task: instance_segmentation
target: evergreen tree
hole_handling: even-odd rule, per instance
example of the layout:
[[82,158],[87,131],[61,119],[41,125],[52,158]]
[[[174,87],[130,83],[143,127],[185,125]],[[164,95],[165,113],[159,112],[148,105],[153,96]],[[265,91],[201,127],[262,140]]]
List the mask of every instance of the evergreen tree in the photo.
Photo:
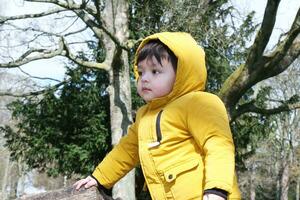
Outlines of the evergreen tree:
[[67,68],[66,78],[67,80],[60,88],[48,90],[41,96],[30,96],[19,99],[9,104],[8,108],[11,110],[13,119],[16,121],[15,127],[6,126],[1,128],[5,135],[7,147],[11,150],[12,159],[20,159],[26,163],[30,169],[34,168],[46,172],[52,176],[62,174],[70,176],[75,173],[85,175],[90,173],[111,147],[110,142],[110,136],[109,101],[107,92],[105,90],[107,86],[107,75],[102,71],[89,69],[82,67],[74,68]]

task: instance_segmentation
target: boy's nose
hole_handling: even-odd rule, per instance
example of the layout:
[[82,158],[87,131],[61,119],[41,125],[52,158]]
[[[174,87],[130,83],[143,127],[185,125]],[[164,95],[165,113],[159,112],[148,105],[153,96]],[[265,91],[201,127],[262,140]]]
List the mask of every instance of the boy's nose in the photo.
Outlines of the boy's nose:
[[141,77],[142,82],[148,82],[149,80],[149,74],[148,76],[146,72],[145,75],[144,73]]

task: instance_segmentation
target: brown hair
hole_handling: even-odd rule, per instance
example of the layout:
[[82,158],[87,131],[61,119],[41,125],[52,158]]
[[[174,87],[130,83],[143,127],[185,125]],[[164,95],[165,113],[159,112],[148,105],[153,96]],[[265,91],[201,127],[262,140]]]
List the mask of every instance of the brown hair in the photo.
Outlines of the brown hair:
[[151,58],[154,56],[160,64],[162,64],[161,61],[163,59],[168,59],[171,63],[175,72],[176,72],[177,68],[177,64],[178,60],[174,53],[163,43],[159,40],[151,40],[147,43],[146,43],[138,53],[137,60],[137,64],[147,58]]

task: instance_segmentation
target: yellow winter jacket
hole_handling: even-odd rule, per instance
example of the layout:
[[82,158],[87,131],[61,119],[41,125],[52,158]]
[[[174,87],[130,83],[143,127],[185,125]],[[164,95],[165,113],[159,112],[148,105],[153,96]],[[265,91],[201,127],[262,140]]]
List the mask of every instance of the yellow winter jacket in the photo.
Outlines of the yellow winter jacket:
[[[149,191],[153,200],[163,200],[170,199],[179,200],[202,199],[204,189],[221,188],[229,193],[228,199],[241,199],[235,174],[234,146],[225,107],[222,102],[217,96],[203,91],[205,87],[206,79],[205,55],[203,50],[199,47],[194,39],[188,33],[172,33],[166,32],[152,35],[144,39],[138,48],[141,49],[149,40],[158,39],[169,47],[178,58],[178,63],[175,82],[172,92],[166,96],[152,100],[138,110],[136,120],[129,128],[127,135],[122,138],[120,142],[105,158],[96,168],[92,175],[105,187],[110,188],[122,177],[140,162]],[[135,72],[137,67],[135,62]]]

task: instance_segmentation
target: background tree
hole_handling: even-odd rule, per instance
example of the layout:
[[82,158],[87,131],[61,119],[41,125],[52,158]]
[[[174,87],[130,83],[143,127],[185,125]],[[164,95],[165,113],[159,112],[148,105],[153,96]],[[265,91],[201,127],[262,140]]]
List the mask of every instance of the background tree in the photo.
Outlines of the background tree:
[[[285,200],[289,199],[289,194],[291,183],[296,182],[299,175],[300,168],[298,160],[296,156],[296,151],[299,147],[300,136],[298,132],[299,128],[299,110],[292,110],[294,111],[284,112],[277,115],[274,121],[276,129],[275,133],[277,146],[278,150],[278,167],[279,165],[278,176],[277,193],[280,200]],[[271,79],[270,82],[274,90],[268,95],[270,99],[274,104],[278,104],[278,100],[284,100],[293,104],[297,103],[299,100],[299,96],[298,92],[300,88],[299,71],[300,73],[299,63],[299,59],[293,63],[293,66],[284,73],[278,77]],[[297,192],[293,192],[290,194],[294,194]],[[293,187],[292,190],[296,190]]]
[[[15,189],[19,183],[19,179],[18,181],[19,176],[22,172],[23,164],[17,160],[17,162],[10,160],[10,154],[9,149],[5,148],[5,144],[4,133],[0,132],[0,191],[0,199],[15,199],[17,196],[17,190]],[[9,91],[17,93],[24,91],[29,92],[36,88],[35,87],[32,80],[25,79],[22,76],[9,73],[4,69],[0,69],[0,91]],[[17,99],[11,96],[0,96],[0,122],[1,126],[5,124],[13,126],[14,122],[10,119],[11,114],[5,105]]]
[[[8,36],[19,34],[18,38],[22,38],[22,33],[26,33],[25,41],[21,41],[17,44],[12,44],[8,42],[10,48],[17,47],[22,49],[20,51],[14,51],[14,55],[2,56],[2,63],[0,67],[16,67],[38,59],[49,58],[57,56],[63,56],[77,64],[87,67],[93,68],[104,69],[108,73],[109,81],[107,90],[110,98],[110,112],[112,144],[115,145],[118,141],[122,134],[126,133],[127,127],[131,121],[131,102],[129,76],[129,68],[125,48],[122,44],[126,44],[128,36],[127,29],[127,13],[128,1],[97,1],[82,1],[78,3],[74,1],[36,0],[25,1],[28,2],[41,2],[47,5],[51,4],[50,9],[40,13],[31,15],[24,15],[9,17],[1,17],[2,28],[7,29],[13,28],[16,32],[12,31],[8,31],[4,37],[9,41],[14,41]],[[78,55],[75,48],[80,44],[96,43],[97,52],[104,52],[105,56],[103,61],[91,53],[87,56],[89,60],[82,60]],[[134,184],[126,184],[126,177],[125,183],[116,184],[115,188],[114,197],[122,196],[127,199],[134,199]],[[53,30],[45,30],[41,24],[38,24],[38,20],[42,21],[48,18],[56,23],[51,25],[57,27]],[[74,38],[80,38],[83,33],[89,35],[89,39],[76,40],[73,42]],[[11,20],[22,20],[22,25],[11,23]],[[27,21],[28,17],[38,19],[34,23]],[[76,28],[72,29],[75,22],[80,20],[81,23],[77,24]],[[127,177],[133,177],[134,173],[130,173]],[[60,24],[68,24],[66,28]],[[32,44],[28,46],[22,44],[28,44],[28,43]],[[119,187],[123,184],[123,190]],[[130,179],[134,182],[134,179]]]
[[[7,68],[17,67],[35,60],[58,56],[62,56],[82,66],[104,69],[108,75],[108,91],[110,102],[110,115],[112,139],[112,145],[116,144],[121,135],[126,132],[126,127],[131,121],[131,101],[128,56],[131,60],[137,40],[150,33],[167,30],[172,31],[189,31],[205,49],[207,53],[207,60],[209,77],[208,90],[218,94],[225,103],[231,120],[239,155],[244,157],[253,152],[254,148],[247,148],[251,143],[268,132],[269,121],[267,115],[297,108],[296,104],[285,101],[271,108],[266,107],[267,104],[263,90],[257,99],[252,89],[258,82],[277,75],[288,68],[299,55],[300,51],[298,37],[300,30],[300,15],[299,10],[290,29],[278,43],[272,51],[266,54],[266,47],[274,27],[275,19],[280,0],[269,0],[266,7],[262,23],[259,27],[252,23],[251,13],[239,27],[227,23],[234,10],[225,0],[219,1],[167,1],[144,1],[140,0],[130,1],[83,1],[28,0],[25,2],[40,2],[56,5],[49,10],[36,14],[5,17],[0,17],[0,22],[6,41],[13,41],[10,35],[26,33],[26,39],[20,43],[16,44],[8,43],[7,47],[18,49],[13,55],[1,57],[0,67]],[[53,29],[46,31],[34,23],[23,23],[33,18],[42,21],[48,17],[58,24],[70,19],[68,28],[64,27],[60,30]],[[76,50],[78,43],[91,44],[95,45],[96,51],[86,51],[88,60],[81,59]],[[114,192],[115,197],[120,196],[126,199],[132,199],[132,188],[123,190],[128,192],[128,196],[119,191],[118,184]],[[253,44],[247,45],[253,31],[257,31]],[[89,39],[79,40],[81,33],[89,34]],[[76,29],[71,29],[76,21],[80,21]],[[22,25],[13,23],[17,20],[22,20]],[[99,53],[106,56],[98,57]],[[131,183],[125,186],[135,185]]]
[[[70,81],[57,89],[48,90],[41,96],[26,97],[13,102],[8,106],[12,113],[12,117],[17,121],[22,121],[22,123],[17,123],[15,128],[7,126],[3,129],[9,149],[12,151],[11,157],[16,160],[21,158],[22,162],[26,163],[29,169],[36,168],[43,172],[46,171],[49,175],[54,176],[61,174],[69,177],[73,174],[89,174],[97,164],[105,155],[110,147],[109,112],[108,106],[109,102],[108,96],[105,90],[108,78],[102,71],[88,70],[86,68],[80,67],[76,69],[68,69],[66,75]],[[82,163],[79,166],[78,162]]]
[[[272,116],[272,131],[265,137],[257,141],[256,153],[248,158],[245,163],[247,170],[239,177],[247,177],[242,179],[241,184],[244,188],[244,198],[253,200],[256,199],[274,199],[279,200],[296,199],[298,178],[300,170],[299,165],[299,154],[298,156],[299,146],[299,110],[291,110],[293,111],[284,112]],[[300,84],[299,75],[299,59],[293,63],[292,66],[283,73],[276,77],[264,82],[261,86],[266,88],[265,90],[267,94],[265,96],[273,103],[269,105],[269,107],[281,104],[283,99],[291,104],[297,102],[299,88]]]

